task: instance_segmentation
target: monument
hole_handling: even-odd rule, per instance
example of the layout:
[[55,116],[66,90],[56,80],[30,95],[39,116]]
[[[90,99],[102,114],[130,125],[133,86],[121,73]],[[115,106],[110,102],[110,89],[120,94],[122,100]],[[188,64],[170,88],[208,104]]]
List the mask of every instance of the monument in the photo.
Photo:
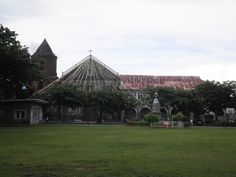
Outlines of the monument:
[[156,92],[155,91],[154,98],[152,106],[152,113],[157,114],[159,115],[160,113],[160,104],[158,98],[158,93]]

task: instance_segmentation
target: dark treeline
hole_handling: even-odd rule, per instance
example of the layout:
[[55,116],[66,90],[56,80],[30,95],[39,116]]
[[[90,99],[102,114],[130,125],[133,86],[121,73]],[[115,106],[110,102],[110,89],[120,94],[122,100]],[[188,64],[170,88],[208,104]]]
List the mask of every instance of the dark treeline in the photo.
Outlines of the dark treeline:
[[181,112],[188,116],[191,112],[198,115],[203,113],[214,112],[216,115],[221,114],[224,109],[229,108],[236,108],[236,81],[226,81],[222,83],[214,81],[206,81],[199,85],[194,89],[190,90],[176,90],[172,88],[149,88],[145,90],[152,98],[156,91],[159,95],[159,100],[161,105],[167,107],[169,106],[174,108],[177,112]]

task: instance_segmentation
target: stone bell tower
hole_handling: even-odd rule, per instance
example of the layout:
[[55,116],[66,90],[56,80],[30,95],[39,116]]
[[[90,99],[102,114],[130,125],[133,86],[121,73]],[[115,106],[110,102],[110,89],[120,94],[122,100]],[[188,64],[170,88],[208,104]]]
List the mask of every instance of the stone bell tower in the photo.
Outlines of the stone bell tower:
[[35,84],[35,88],[38,90],[44,87],[52,82],[58,78],[56,70],[57,70],[57,57],[53,52],[46,39],[43,40],[43,41],[36,51],[32,56],[32,60],[38,63],[42,74],[45,76],[45,79],[40,81],[37,81]]

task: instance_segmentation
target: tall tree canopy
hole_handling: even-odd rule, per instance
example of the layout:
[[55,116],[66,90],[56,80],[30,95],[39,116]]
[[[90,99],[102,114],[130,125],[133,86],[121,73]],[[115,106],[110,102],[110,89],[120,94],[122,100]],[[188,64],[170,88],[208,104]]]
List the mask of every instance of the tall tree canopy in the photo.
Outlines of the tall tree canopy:
[[214,81],[207,81],[197,86],[194,90],[175,90],[171,88],[150,88],[145,91],[152,96],[150,97],[153,98],[154,92],[158,91],[161,106],[167,107],[170,106],[174,107],[177,111],[181,112],[186,115],[189,115],[191,112],[195,114],[201,114],[205,112],[209,112],[211,111],[217,114],[222,114],[224,109],[228,107],[232,108],[236,108],[236,81],[227,81],[222,83]]
[[14,31],[12,31],[6,27],[0,26],[0,99],[9,99],[27,97],[30,92],[30,86],[31,82],[39,78],[40,74],[37,64],[32,63],[30,59],[30,55],[26,47],[21,45],[19,41],[16,39],[17,35]]
[[173,107],[176,112],[181,112],[186,115],[189,115],[190,113],[191,112],[196,114],[200,114],[204,112],[204,110],[202,106],[201,98],[197,95],[196,96],[195,90],[186,90],[176,89],[165,87],[159,87],[155,88],[150,88],[146,89],[146,93],[148,93],[151,97],[151,101],[150,103],[154,100],[152,99],[155,92],[157,92],[159,96],[159,99],[161,106],[166,107]]
[[216,113],[217,114],[221,114],[223,109],[227,108],[228,107],[236,107],[236,87],[233,81],[229,81],[221,83],[219,82],[211,81],[207,81],[202,84],[197,86],[195,90],[196,93],[199,98],[201,98],[203,106],[206,112],[207,111],[212,111]]
[[37,93],[32,96],[35,98],[39,98],[44,99],[49,101],[50,105],[57,107],[58,113],[58,118],[61,119],[61,109],[63,106],[69,108],[67,107],[74,108],[81,106],[85,108],[90,108],[96,113],[98,122],[101,122],[104,114],[108,113],[117,115],[120,120],[122,111],[132,108],[136,106],[137,102],[130,94],[122,91],[112,91],[108,90],[89,92],[85,92],[79,91],[79,87],[72,85],[55,85],[46,91],[47,92],[37,94]]
[[204,108],[203,110],[201,98],[196,95],[195,90],[176,90],[176,92],[174,102],[176,108],[178,112],[182,112],[185,115],[190,115],[190,111],[191,112],[197,115],[204,113]]
[[97,113],[98,117],[98,121],[100,122],[102,121],[102,117],[104,113],[116,113],[118,116],[120,120],[121,118],[121,113],[124,109],[125,110],[135,107],[137,103],[136,101],[130,94],[122,92],[122,91],[98,91],[94,92],[91,92],[86,94],[86,99],[84,99],[89,101],[85,102],[84,101],[84,106],[91,107],[92,107],[95,112]]
[[79,106],[83,105],[84,101],[84,96],[86,95],[79,91],[77,87],[73,85],[55,85],[42,94],[35,93],[33,96],[33,98],[38,98],[43,99],[49,101],[50,105],[57,108],[58,118],[59,119],[63,118],[62,117],[62,108],[63,106],[73,108],[79,107]]

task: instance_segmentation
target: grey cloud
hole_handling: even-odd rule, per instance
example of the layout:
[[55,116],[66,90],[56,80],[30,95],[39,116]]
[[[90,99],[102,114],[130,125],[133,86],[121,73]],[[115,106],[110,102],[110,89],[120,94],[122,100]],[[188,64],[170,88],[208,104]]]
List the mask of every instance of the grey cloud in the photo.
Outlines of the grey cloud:
[[44,6],[43,1],[33,0],[19,0],[21,1],[15,0],[0,0],[0,10],[1,14],[4,14],[6,20],[12,19],[13,20],[17,18],[30,17],[35,16],[39,16],[43,14],[44,12]]

